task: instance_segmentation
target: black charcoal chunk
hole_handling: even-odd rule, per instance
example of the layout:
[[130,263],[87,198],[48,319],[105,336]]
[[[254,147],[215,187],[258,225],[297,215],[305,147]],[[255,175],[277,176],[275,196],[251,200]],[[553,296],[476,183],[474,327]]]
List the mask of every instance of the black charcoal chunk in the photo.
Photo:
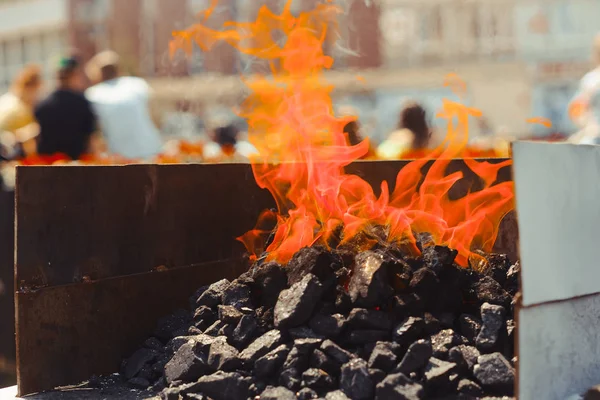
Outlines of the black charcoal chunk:
[[421,299],[416,293],[411,292],[409,293],[404,293],[393,297],[392,300],[393,311],[397,318],[397,319],[401,319],[409,317],[408,316],[421,314],[424,310],[424,303]]
[[210,371],[207,361],[198,350],[198,345],[192,342],[190,342],[181,346],[165,366],[165,377],[168,383],[179,380],[185,382],[191,382]]
[[238,281],[233,281],[223,292],[221,301],[223,305],[232,306],[237,309],[246,308],[252,306],[250,299],[250,293],[251,295],[250,287],[244,284],[239,283]]
[[283,370],[279,376],[279,384],[295,392],[299,390],[301,386],[301,381],[300,372],[296,370],[292,369],[286,369],[288,370]]
[[425,247],[422,252],[423,260],[426,267],[431,269],[437,273],[441,272],[444,268],[453,267],[453,263],[458,253],[457,251],[444,246],[431,245]]
[[209,285],[205,285],[196,290],[192,296],[189,299],[190,308],[192,309],[196,308],[197,304],[197,301],[202,294],[209,288]]
[[218,305],[218,319],[228,324],[234,324],[234,327],[244,315],[243,313],[234,307],[229,305]]
[[431,342],[421,339],[411,345],[408,349],[402,360],[398,365],[394,371],[396,373],[400,373],[408,376],[410,373],[418,371],[426,366],[433,353]]
[[355,345],[360,345],[382,341],[386,341],[392,338],[389,331],[373,330],[355,330],[350,332],[347,336],[346,340],[348,344]]
[[221,329],[227,325],[223,322],[224,321],[217,320],[203,332],[206,335],[215,337],[218,336]]
[[388,262],[382,254],[372,251],[365,251],[356,255],[354,265],[348,288],[349,295],[352,301],[355,305],[360,307],[371,308],[382,304],[392,295],[393,291],[389,283]]
[[462,344],[462,339],[451,329],[447,329],[439,332],[431,337],[431,341],[433,350],[433,356],[437,358],[443,359],[447,359],[449,350],[453,347]]
[[510,260],[506,254],[488,253],[490,254],[484,254],[490,268],[485,272],[501,285],[505,284],[508,272],[511,266]]
[[478,359],[478,364],[474,367],[473,372],[475,377],[485,390],[489,390],[502,392],[504,394],[511,394],[514,390],[514,377],[515,373],[513,368],[503,355],[500,353],[493,353],[480,356]]
[[367,363],[358,357],[341,366],[340,388],[347,396],[354,400],[367,400],[372,398],[374,394],[374,384],[369,374]]
[[344,315],[350,312],[353,304],[350,295],[342,288],[338,287],[336,289],[335,310],[336,312]]
[[210,324],[215,321],[217,317],[216,314],[212,308],[204,305],[196,308],[193,317],[194,321],[203,321]]
[[368,367],[374,369],[379,369],[388,372],[392,370],[396,366],[398,361],[396,355],[393,350],[393,344],[388,342],[377,342],[369,358],[368,363]]
[[336,362],[322,351],[320,349],[316,349],[310,357],[309,364],[310,367],[320,369],[325,371],[329,374],[333,376],[338,376],[340,372],[341,363]]
[[228,344],[226,337],[219,337],[211,344],[208,359],[208,365],[215,371],[219,370],[224,371],[233,371],[241,366],[241,361],[238,357],[238,350]]
[[487,303],[484,303],[481,307],[481,314],[483,323],[479,334],[476,339],[476,344],[479,350],[484,351],[490,351],[497,347],[498,341],[500,337],[501,330],[504,325],[504,319],[505,311],[504,307]]
[[464,345],[453,347],[449,352],[448,360],[455,363],[466,372],[472,371],[473,367],[477,364],[478,357],[480,356],[480,352],[476,347]]
[[185,395],[185,400],[210,400],[209,398],[202,394],[196,393],[189,393]]
[[282,369],[294,369],[302,372],[308,368],[311,354],[323,341],[319,339],[296,339],[294,344],[285,361]]
[[482,391],[481,387],[474,382],[467,379],[463,379],[458,382],[457,391],[464,396],[479,397],[483,395],[483,391]]
[[127,382],[129,386],[136,389],[140,389],[144,390],[148,388],[150,386],[150,382],[147,379],[139,377],[134,377],[136,378],[129,379]]
[[393,332],[393,337],[396,342],[400,344],[407,345],[413,342],[421,337],[425,330],[426,326],[425,322],[422,318],[414,317],[410,317],[406,319],[395,328]]
[[331,315],[318,313],[317,312],[309,322],[309,327],[317,334],[332,339],[338,337],[344,326],[345,320],[342,314],[335,314]]
[[315,276],[323,283],[334,275],[333,263],[335,262],[334,255],[328,251],[324,247],[316,246],[303,248],[295,253],[287,265],[288,284],[291,286],[303,280],[306,275],[310,274]]
[[297,394],[297,400],[311,400],[316,399],[318,398],[318,394],[313,390],[309,388],[302,388]]
[[326,339],[323,335],[318,334],[308,327],[304,326],[299,326],[301,327],[292,328],[288,330],[290,337],[295,340],[296,339]]
[[190,335],[194,335],[201,334],[203,333],[203,330],[199,329],[195,326],[190,326],[192,327],[189,327],[187,332],[189,336]]
[[217,337],[210,336],[205,334],[201,334],[197,335],[191,336],[184,338],[192,342],[197,346],[197,351],[203,352],[207,353],[210,349],[210,347],[217,339]]
[[273,324],[274,317],[274,313],[272,308],[260,307],[255,312],[256,321],[260,331],[265,332],[274,329],[274,322]]
[[218,332],[218,336],[232,337],[231,336],[235,328],[235,326],[234,325],[226,324],[220,328]]
[[471,315],[467,314],[463,314],[459,317],[460,333],[470,341],[473,342],[479,333],[481,329],[481,321],[477,318]]
[[124,371],[124,375],[126,379],[131,379],[137,375],[141,371],[145,364],[152,363],[157,357],[157,351],[146,348],[142,348],[138,350],[126,361]]
[[431,298],[435,296],[433,296],[438,290],[440,283],[439,279],[435,272],[428,268],[424,267],[416,271],[413,275],[410,284],[411,289],[413,289],[416,294],[424,298]]
[[229,339],[232,344],[237,347],[241,348],[247,345],[253,338],[258,329],[258,325],[254,316],[252,315],[243,315],[237,325],[233,331]]
[[371,369],[371,367],[368,371],[371,378],[372,382],[376,385],[382,381],[386,378],[387,374],[385,371],[377,369]]
[[294,339],[294,347],[298,352],[300,354],[309,355],[323,343],[324,339],[312,338],[305,338],[301,339]]
[[196,306],[206,306],[211,308],[221,304],[223,294],[225,290],[230,284],[230,283],[226,278],[209,286],[198,298],[196,302]]
[[263,264],[254,271],[252,276],[256,285],[260,290],[260,302],[267,307],[274,307],[281,291],[288,287],[286,270],[280,265],[274,262],[270,262]]
[[297,400],[295,393],[288,389],[280,386],[281,387],[271,387],[262,392],[260,396],[260,400]]
[[271,376],[277,372],[282,366],[288,355],[290,351],[289,346],[285,345],[281,345],[258,359],[255,363],[253,371],[255,376],[262,379],[267,378]]
[[509,306],[511,302],[511,297],[493,278],[486,276],[482,276],[478,282],[474,284],[474,287],[477,299],[482,303],[486,302],[492,304],[504,306]]
[[258,338],[239,354],[239,358],[245,363],[254,363],[258,359],[280,345],[283,340],[280,330],[272,330]]
[[160,394],[161,399],[170,400],[179,400],[182,398],[188,398],[190,394],[191,394],[199,390],[196,381],[192,383],[186,384],[173,385],[170,387],[162,390]]
[[381,330],[387,330],[391,329],[392,325],[391,319],[387,313],[382,311],[357,308],[355,308],[350,313],[347,319],[347,326],[354,329]]
[[343,391],[338,390],[336,391],[330,392],[325,396],[325,400],[354,400],[354,399],[347,396],[346,395]]
[[170,351],[172,353],[176,352],[181,346],[189,341],[190,341],[190,336],[183,336],[179,337],[172,338],[165,347],[166,351]]
[[425,399],[423,387],[419,384],[412,381],[404,375],[399,373],[388,376],[376,386],[376,400],[420,400]]
[[318,393],[326,393],[331,390],[335,388],[335,382],[333,378],[328,374],[325,371],[314,368],[311,368],[302,373],[302,380],[301,387],[308,387],[314,390]]
[[219,371],[213,374],[201,377],[197,382],[197,386],[200,392],[214,400],[246,400],[249,393],[249,384],[239,373]]
[[458,368],[456,364],[431,357],[424,373],[426,385],[429,388],[442,389],[440,388],[448,389],[451,381],[451,376],[457,372]]
[[519,278],[521,267],[520,269],[520,264],[518,261],[512,266],[511,266],[507,273],[506,277],[505,288],[508,293],[512,296],[516,295],[519,290]]
[[319,302],[323,293],[323,287],[315,275],[309,274],[289,288],[281,292],[274,310],[274,323],[276,327],[281,328],[297,327],[308,321],[311,317],[315,307]]

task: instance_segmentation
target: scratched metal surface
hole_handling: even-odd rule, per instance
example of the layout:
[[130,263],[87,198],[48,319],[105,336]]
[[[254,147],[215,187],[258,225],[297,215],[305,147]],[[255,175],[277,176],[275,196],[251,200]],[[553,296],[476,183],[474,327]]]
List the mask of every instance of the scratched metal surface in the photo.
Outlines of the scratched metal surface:
[[529,307],[520,309],[518,317],[519,362],[518,373],[518,392],[520,400],[564,400],[575,394],[581,394],[591,387],[600,383],[600,369],[598,365],[600,358],[600,331],[597,324],[600,319],[600,294],[579,298]]

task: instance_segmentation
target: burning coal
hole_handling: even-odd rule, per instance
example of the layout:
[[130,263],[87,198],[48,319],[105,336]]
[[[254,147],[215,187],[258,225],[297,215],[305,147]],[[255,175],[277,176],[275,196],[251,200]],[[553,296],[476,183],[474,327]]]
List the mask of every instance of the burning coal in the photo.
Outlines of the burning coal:
[[[337,118],[333,113],[332,94],[334,88],[323,81],[322,72],[331,68],[334,60],[323,52],[324,39],[337,30],[336,18],[342,10],[330,2],[317,5],[313,10],[294,16],[290,10],[291,0],[278,15],[263,6],[254,22],[226,22],[220,31],[205,26],[218,2],[213,0],[211,7],[199,15],[199,23],[183,31],[175,32],[170,50],[172,55],[180,48],[190,54],[194,43],[206,52],[219,42],[225,42],[247,55],[269,61],[272,76],[248,79],[246,83],[250,93],[241,106],[239,114],[248,121],[250,139],[261,155],[252,160],[255,179],[260,187],[268,189],[276,200],[278,208],[277,216],[267,213],[262,216],[275,218],[275,234],[267,245],[265,238],[270,233],[269,220],[261,219],[256,229],[239,238],[256,258],[264,251],[268,260],[286,264],[300,248],[318,244],[326,247],[353,246],[358,250],[366,250],[374,244],[368,232],[375,227],[384,227],[384,241],[400,245],[408,254],[419,255],[415,235],[421,232],[430,232],[435,243],[458,250],[457,263],[466,267],[475,250],[490,251],[496,238],[500,221],[513,207],[512,183],[495,183],[498,171],[511,161],[497,164],[466,160],[470,168],[481,178],[482,188],[459,199],[452,199],[447,195],[452,186],[463,177],[461,172],[446,174],[450,161],[460,155],[468,140],[469,118],[481,116],[478,110],[446,99],[437,117],[447,120],[447,135],[442,145],[428,157],[413,162],[399,172],[394,191],[390,190],[387,182],[382,182],[380,195],[376,195],[371,186],[359,177],[344,173],[344,167],[368,153],[369,143],[365,141],[355,146],[347,145],[342,127],[354,118],[350,117]],[[451,74],[445,84],[459,94],[464,90],[464,83]],[[286,38],[284,44],[273,37],[282,35]]]

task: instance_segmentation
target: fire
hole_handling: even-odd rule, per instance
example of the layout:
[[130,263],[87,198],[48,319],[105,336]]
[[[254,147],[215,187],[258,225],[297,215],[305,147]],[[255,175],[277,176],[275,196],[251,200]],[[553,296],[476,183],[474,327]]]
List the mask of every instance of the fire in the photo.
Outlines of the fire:
[[[170,49],[172,55],[180,48],[191,54],[193,41],[204,51],[209,51],[218,41],[224,41],[245,54],[270,61],[272,76],[246,80],[250,93],[241,106],[240,115],[248,121],[250,139],[261,155],[252,161],[255,179],[260,187],[268,189],[276,200],[278,214],[263,213],[256,229],[239,238],[253,254],[261,250],[261,240],[269,221],[276,222],[275,233],[267,249],[269,259],[286,263],[298,249],[318,243],[330,246],[336,236],[344,244],[371,246],[372,242],[358,239],[375,226],[385,227],[387,242],[395,242],[417,255],[415,232],[430,232],[435,242],[458,250],[457,263],[466,266],[473,250],[491,251],[497,234],[500,221],[513,207],[512,183],[495,184],[498,171],[511,161],[494,164],[467,159],[466,163],[480,177],[483,189],[471,192],[461,199],[451,199],[448,195],[450,188],[463,177],[461,172],[446,174],[451,159],[458,157],[467,145],[469,118],[482,115],[478,110],[446,99],[437,117],[447,120],[447,135],[442,145],[427,157],[411,162],[398,173],[394,191],[390,190],[387,182],[382,182],[380,194],[376,195],[372,187],[358,176],[343,173],[344,167],[365,155],[369,149],[368,140],[354,146],[347,145],[342,127],[354,117],[337,118],[333,113],[332,87],[323,80],[323,72],[333,66],[333,59],[322,51],[327,33],[337,28],[336,19],[341,10],[330,2],[317,5],[313,10],[293,16],[288,1],[280,15],[263,6],[254,22],[226,22],[221,30],[209,29],[204,23],[216,5],[203,14],[201,22],[184,31],[175,32]],[[449,75],[445,84],[460,94],[466,85],[455,75]],[[273,31],[281,32],[286,38],[284,43],[274,40]]]

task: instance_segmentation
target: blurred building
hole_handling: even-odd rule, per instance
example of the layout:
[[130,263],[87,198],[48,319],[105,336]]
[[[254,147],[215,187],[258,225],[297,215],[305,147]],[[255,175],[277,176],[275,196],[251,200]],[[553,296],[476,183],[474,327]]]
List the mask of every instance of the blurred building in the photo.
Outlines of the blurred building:
[[[328,50],[336,58],[335,69],[342,71],[358,69],[368,78],[363,86],[358,86],[347,79],[339,87],[343,100],[356,105],[381,126],[379,135],[394,126],[396,111],[405,97],[416,97],[434,109],[449,92],[440,86],[446,73],[457,72],[469,86],[468,101],[481,109],[494,126],[506,125],[512,131],[523,131],[531,129],[524,121],[532,115],[551,118],[557,130],[572,129],[564,111],[567,99],[572,95],[578,80],[589,67],[589,50],[593,35],[599,30],[600,2],[596,0],[346,0],[338,2],[346,11],[340,22],[340,37],[328,43]],[[172,61],[167,54],[171,31],[189,26],[196,12],[206,8],[211,0],[0,0],[0,92],[5,89],[17,70],[27,62],[43,62],[48,72],[51,58],[73,47],[85,58],[108,47],[120,53],[127,72],[146,76],[159,90],[158,96],[173,105],[179,96],[205,102],[217,101],[222,93],[235,87],[237,74],[266,71],[266,65],[239,54],[226,45],[217,45],[210,53],[204,54],[197,50],[190,59],[180,54]],[[285,0],[221,0],[210,22],[216,27],[226,20],[252,20],[263,3],[278,10]],[[320,0],[294,0],[292,4],[294,13],[310,8]],[[205,82],[206,76],[221,77],[216,90]]]

